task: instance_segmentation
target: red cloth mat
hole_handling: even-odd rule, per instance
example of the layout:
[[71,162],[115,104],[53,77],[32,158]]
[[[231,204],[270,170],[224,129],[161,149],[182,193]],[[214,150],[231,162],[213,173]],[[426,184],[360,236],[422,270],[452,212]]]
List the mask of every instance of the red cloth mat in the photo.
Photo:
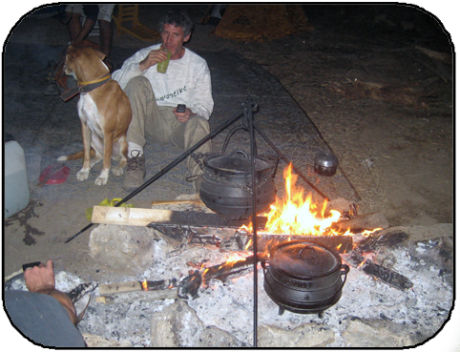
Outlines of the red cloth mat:
[[49,166],[45,169],[44,170],[40,176],[39,181],[40,183],[47,179],[48,180],[44,183],[47,184],[60,184],[65,182],[70,172],[69,168],[61,164],[54,164]]

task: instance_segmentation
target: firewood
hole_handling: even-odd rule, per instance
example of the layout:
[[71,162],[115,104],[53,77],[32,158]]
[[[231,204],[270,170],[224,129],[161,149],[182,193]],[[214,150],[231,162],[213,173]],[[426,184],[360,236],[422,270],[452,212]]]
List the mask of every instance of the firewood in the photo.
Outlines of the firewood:
[[[149,226],[147,227],[158,226],[159,224],[172,225],[180,225],[204,227],[225,227],[230,228],[234,227],[238,228],[244,225],[248,225],[250,220],[227,219],[217,214],[211,213],[204,213],[192,211],[185,212],[157,209],[131,208],[119,207],[93,206],[92,223],[139,226]],[[266,222],[266,218],[258,216],[258,225],[264,227]]]
[[152,206],[163,205],[182,204],[187,204],[204,205],[204,203],[200,200],[202,199],[189,199],[187,200],[160,200],[152,201]]
[[341,256],[346,262],[352,266],[377,279],[391,286],[401,290],[407,289],[413,287],[413,284],[411,280],[393,270],[380,265],[373,262],[368,259],[366,259],[358,252],[354,250],[349,252],[341,255]]
[[[352,236],[342,236],[338,235],[330,236],[307,236],[303,235],[267,234],[261,233],[257,243],[258,251],[264,251],[269,252],[272,247],[277,244],[282,242],[289,241],[303,240],[309,242],[319,245],[323,246],[331,250],[336,251],[340,253],[346,252],[352,250],[353,246],[353,240]],[[247,250],[252,251],[252,246],[248,246]]]
[[137,281],[131,281],[129,282],[119,283],[107,284],[103,284],[99,285],[99,291],[100,295],[108,295],[116,293],[132,292],[137,291],[143,291],[141,282]]
[[426,55],[431,58],[442,62],[451,65],[452,63],[452,55],[449,53],[445,53],[436,51],[429,49],[416,45],[415,48],[416,49],[420,51]]
[[369,214],[361,215],[353,219],[339,222],[332,224],[331,228],[340,232],[344,232],[348,230],[355,233],[360,232],[366,230],[370,231],[374,229],[379,228],[385,229],[389,227],[388,222],[385,217],[382,213],[373,213]]

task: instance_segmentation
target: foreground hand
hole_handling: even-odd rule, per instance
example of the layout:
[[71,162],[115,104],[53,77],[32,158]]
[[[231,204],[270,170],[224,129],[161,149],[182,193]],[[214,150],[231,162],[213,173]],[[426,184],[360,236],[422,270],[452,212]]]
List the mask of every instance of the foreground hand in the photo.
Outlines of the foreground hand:
[[168,56],[166,51],[164,49],[160,48],[160,49],[150,51],[146,58],[139,63],[139,68],[143,71],[144,71],[155,65],[160,62],[167,60]]
[[192,116],[197,115],[194,113],[188,108],[185,109],[185,112],[181,113],[178,113],[177,111],[177,107],[173,109],[173,113],[174,113],[178,121],[182,123],[186,123],[189,119]]
[[48,260],[46,267],[42,262],[39,267],[38,265],[30,269],[26,269],[24,272],[24,276],[25,282],[27,287],[30,292],[37,292],[45,290],[54,289],[55,287],[55,279],[52,260]]

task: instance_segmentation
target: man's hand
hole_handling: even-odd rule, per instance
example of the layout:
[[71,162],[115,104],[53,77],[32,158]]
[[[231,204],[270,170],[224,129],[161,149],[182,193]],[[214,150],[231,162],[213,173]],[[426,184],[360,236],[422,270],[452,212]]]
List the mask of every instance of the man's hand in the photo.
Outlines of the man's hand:
[[24,272],[24,276],[25,282],[27,287],[30,292],[37,292],[45,290],[54,289],[55,287],[55,279],[52,260],[48,260],[46,267],[42,262],[39,267],[38,265],[30,269],[26,269]]
[[160,62],[167,60],[168,56],[167,52],[161,47],[160,49],[150,51],[146,58],[139,63],[139,68],[143,71],[144,71],[155,65]]
[[197,115],[194,113],[188,108],[185,109],[185,112],[181,113],[178,113],[177,111],[177,107],[173,109],[173,113],[174,113],[178,121],[182,123],[186,123],[189,119],[192,116]]
[[70,318],[75,326],[81,318],[77,318],[75,308],[70,298],[64,293],[55,289],[55,278],[53,266],[53,262],[48,259],[46,267],[42,262],[40,265],[24,271],[24,277],[27,287],[30,292],[35,292],[49,295],[56,299],[66,310]]

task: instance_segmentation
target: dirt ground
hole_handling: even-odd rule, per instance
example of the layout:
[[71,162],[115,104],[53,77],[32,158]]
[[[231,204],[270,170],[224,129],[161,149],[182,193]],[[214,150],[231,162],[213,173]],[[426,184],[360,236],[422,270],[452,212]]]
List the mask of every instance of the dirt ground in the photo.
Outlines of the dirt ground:
[[[452,65],[432,59],[414,45],[448,54],[452,50],[448,35],[427,15],[409,13],[399,17],[390,12],[385,16],[355,12],[349,8],[336,11],[327,11],[320,7],[306,7],[306,13],[315,30],[265,42],[241,42],[219,38],[212,34],[214,27],[197,25],[188,47],[193,50],[232,50],[260,65],[275,76],[313,122],[337,156],[341,167],[360,196],[359,213],[382,212],[392,226],[428,226],[453,222],[453,90]],[[4,222],[4,275],[8,276],[21,268],[21,264],[38,260],[54,259],[57,269],[66,269],[81,275],[85,279],[98,279],[105,269],[92,265],[87,246],[88,234],[81,236],[69,245],[62,243],[65,239],[81,230],[87,223],[81,215],[68,210],[68,203],[58,201],[51,203],[33,199],[30,206]],[[9,41],[26,43],[45,39],[49,44],[65,45],[68,40],[65,29],[58,21],[26,19],[15,30]],[[129,36],[119,36],[115,31],[114,46],[140,48],[149,44]],[[204,6],[187,6],[195,23],[201,20],[208,7]],[[154,23],[161,9],[157,11],[141,11],[140,18],[142,23]],[[39,242],[35,245],[28,245],[26,238],[32,236]],[[85,208],[87,204],[72,204],[73,207]],[[405,30],[404,23],[413,24]]]

